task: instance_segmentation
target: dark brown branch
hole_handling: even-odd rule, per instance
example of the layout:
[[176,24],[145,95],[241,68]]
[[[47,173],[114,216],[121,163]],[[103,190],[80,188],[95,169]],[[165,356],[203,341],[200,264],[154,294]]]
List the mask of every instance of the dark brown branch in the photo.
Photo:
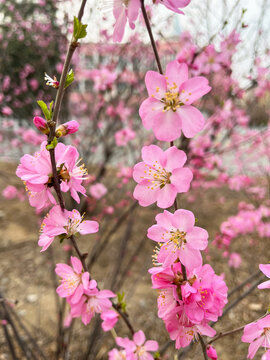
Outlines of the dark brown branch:
[[205,344],[203,339],[201,335],[198,333],[198,338],[201,345],[204,358],[204,360],[208,360],[208,358],[206,350],[206,344]]

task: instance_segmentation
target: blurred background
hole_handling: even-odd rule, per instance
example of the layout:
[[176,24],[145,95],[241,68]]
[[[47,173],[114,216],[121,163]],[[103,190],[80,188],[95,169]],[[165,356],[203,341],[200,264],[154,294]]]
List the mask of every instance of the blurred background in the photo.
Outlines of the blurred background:
[[[189,64],[190,76],[206,76],[212,88],[211,92],[195,103],[206,117],[206,128],[191,141],[183,137],[175,144],[187,153],[189,166],[194,174],[192,189],[180,198],[180,207],[194,211],[199,226],[206,228],[210,236],[209,246],[205,259],[218,274],[223,274],[230,291],[229,305],[234,304],[217,325],[216,329],[230,330],[256,319],[264,314],[269,304],[266,293],[255,288],[259,278],[258,263],[268,263],[270,255],[268,244],[270,233],[269,141],[270,65],[269,32],[270,0],[232,0],[192,0],[184,15],[174,14],[163,6],[147,2],[147,9],[163,68],[173,59]],[[43,254],[37,244],[40,224],[47,211],[38,214],[30,207],[23,183],[16,177],[15,172],[21,156],[26,153],[33,154],[47,138],[33,126],[33,116],[42,116],[36,100],[42,100],[48,103],[55,98],[56,90],[46,85],[44,74],[60,79],[68,43],[71,37],[73,17],[78,12],[79,2],[70,0],[0,0],[0,7],[0,209],[1,240],[0,255],[0,359],[107,359],[107,352],[115,346],[112,335],[102,332],[97,315],[86,328],[77,318],[68,328],[63,325],[69,307],[54,293],[59,281],[54,272],[55,263],[68,261],[73,250],[68,242],[61,244],[56,242]],[[193,346],[189,352],[175,351],[162,321],[157,317],[156,292],[151,287],[151,280],[147,271],[152,266],[151,257],[155,245],[146,237],[147,228],[154,223],[154,217],[159,211],[155,205],[141,209],[132,197],[133,188],[132,166],[140,160],[141,146],[155,142],[152,132],[143,128],[138,112],[139,106],[147,96],[144,80],[147,70],[157,71],[155,61],[141,13],[137,19],[135,32],[126,27],[125,36],[121,44],[112,42],[114,19],[112,13],[113,1],[88,0],[83,22],[88,24],[88,33],[75,53],[72,64],[76,80],[66,91],[59,121],[77,120],[80,124],[79,131],[63,142],[77,147],[90,176],[84,182],[88,196],[78,205],[66,196],[68,206],[86,213],[85,218],[100,222],[100,231],[97,235],[85,236],[78,241],[82,252],[87,252],[89,269],[101,288],[109,288],[115,292],[124,292],[131,321],[136,329],[142,328],[149,338],[159,341],[161,353],[164,359],[198,359],[202,356],[197,346]],[[240,343],[241,333],[232,338],[224,338],[215,344],[221,360],[246,358],[247,344]],[[126,329],[120,323],[115,327],[118,336],[127,336]],[[10,341],[15,353],[11,352]]]

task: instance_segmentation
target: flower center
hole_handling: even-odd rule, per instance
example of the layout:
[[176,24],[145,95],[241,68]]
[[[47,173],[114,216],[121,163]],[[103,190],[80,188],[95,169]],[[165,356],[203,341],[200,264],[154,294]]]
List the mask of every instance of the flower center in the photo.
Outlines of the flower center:
[[157,186],[161,189],[167,184],[171,184],[170,177],[172,174],[171,172],[167,172],[165,169],[158,165],[157,160],[155,165],[154,163],[153,166],[145,165],[146,166],[146,170],[144,171],[145,175],[146,176],[142,176],[143,179],[147,179],[152,185],[148,186],[149,189],[154,190]]
[[170,241],[174,243],[177,246],[175,247],[181,248],[183,244],[185,244],[187,242],[186,239],[186,232],[182,231],[181,232],[178,228],[176,231],[170,231],[171,237],[170,236]]

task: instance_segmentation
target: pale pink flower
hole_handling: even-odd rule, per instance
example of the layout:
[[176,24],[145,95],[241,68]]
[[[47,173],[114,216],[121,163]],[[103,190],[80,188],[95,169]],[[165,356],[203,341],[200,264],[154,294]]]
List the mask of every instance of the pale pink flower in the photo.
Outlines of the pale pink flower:
[[[262,272],[269,278],[270,278],[270,264],[260,264],[259,267]],[[264,282],[259,285],[258,286],[259,289],[266,289],[266,288],[270,289],[270,280]]]
[[60,206],[56,204],[50,211],[44,219],[41,228],[41,234],[39,240],[38,245],[43,247],[41,251],[45,251],[50,245],[53,241],[56,236],[65,235],[65,236],[61,238],[67,238],[71,236],[75,236],[78,232],[82,235],[91,234],[98,232],[99,228],[99,224],[95,221],[83,220],[83,218],[77,210],[67,211],[69,210],[62,210]]
[[61,277],[61,284],[56,290],[58,295],[64,298],[69,297],[71,303],[77,303],[81,298],[84,292],[88,288],[89,280],[89,272],[83,272],[82,262],[78,258],[71,256],[70,259],[72,267],[66,264],[62,263],[56,265],[55,271],[57,275]]
[[234,252],[230,254],[228,264],[230,267],[239,268],[242,262],[242,259],[240,254]]
[[193,175],[190,169],[183,167],[186,161],[186,154],[174,146],[169,148],[165,151],[155,145],[151,145],[142,147],[142,156],[143,162],[138,163],[134,166],[133,177],[138,184],[135,188],[133,195],[136,200],[138,200],[141,206],[147,206],[156,202],[158,207],[163,208],[171,207],[178,193],[188,192]]
[[207,246],[208,242],[208,234],[205,229],[195,226],[195,218],[192,212],[184,209],[179,209],[172,214],[166,210],[162,213],[157,215],[156,218],[157,224],[150,227],[148,230],[147,236],[151,239],[161,244],[161,247],[158,253],[157,258],[158,262],[162,264],[166,267],[174,263],[178,258],[183,265],[190,269],[201,266],[202,260],[200,250],[204,250]]
[[126,360],[127,358],[126,359],[126,354],[125,350],[120,350],[120,351],[116,349],[112,349],[108,354],[109,358],[107,359],[112,360]]
[[248,359],[253,359],[259,347],[270,348],[270,315],[267,315],[267,316],[255,322],[249,324],[245,326],[244,331],[244,333],[241,340],[244,342],[250,343],[248,354]]
[[125,128],[120,130],[115,133],[115,141],[117,146],[126,146],[129,141],[134,139],[136,135],[136,134],[133,130],[128,127]]
[[[101,313],[109,310],[112,306],[112,302],[108,299],[117,295],[109,290],[99,290],[95,280],[91,280],[87,289],[84,289],[84,294],[81,298],[79,302],[75,304],[71,304],[71,313],[73,317],[81,317],[84,324],[87,325],[91,320],[96,313]],[[69,297],[67,302],[70,302]]]
[[153,129],[155,135],[158,140],[165,141],[172,141],[180,137],[182,131],[187,138],[191,138],[203,129],[205,121],[201,112],[191,105],[196,100],[207,93],[212,89],[208,85],[208,80],[203,77],[195,77],[188,80],[188,68],[186,64],[179,64],[178,61],[172,61],[167,66],[165,76],[153,71],[148,71],[145,78],[145,81],[149,97],[141,105],[139,111],[144,127],[149,130]]
[[113,41],[118,42],[120,42],[124,36],[125,28],[127,20],[128,20],[130,28],[132,29],[136,28],[134,23],[138,16],[139,11],[140,7],[140,0],[114,0],[113,9],[113,14],[116,21],[114,28],[113,37]]
[[[16,175],[24,181],[29,194],[29,200],[31,205],[37,207],[38,210],[42,209],[50,203],[55,204],[55,200],[51,192],[53,181],[51,162],[49,152],[46,148],[46,142],[42,142],[40,152],[36,152],[34,156],[27,154],[22,157],[19,165],[16,171]],[[62,143],[58,143],[55,149],[55,154],[58,177],[60,181],[60,185],[61,191],[66,192],[70,190],[71,195],[75,201],[79,203],[80,199],[77,193],[85,194],[86,190],[81,184],[84,179],[87,172],[84,166],[78,166],[78,162],[79,154],[75,147],[71,146],[67,146]]]
[[106,196],[107,191],[108,191],[106,187],[101,183],[97,183],[94,185],[90,186],[89,191],[90,195],[94,197],[96,199],[101,199],[105,194]]
[[17,187],[11,186],[13,185],[8,185],[2,192],[3,197],[5,197],[7,199],[13,199],[17,196],[18,192],[16,188]]
[[133,336],[133,340],[129,340],[128,338],[123,338],[117,337],[116,340],[117,345],[124,348],[126,352],[127,358],[127,360],[153,360],[154,358],[150,352],[156,352],[158,349],[158,344],[156,341],[152,340],[145,341],[146,339],[144,334],[142,330],[137,331]]
[[117,77],[117,76],[116,72],[112,71],[105,67],[101,67],[103,68],[92,70],[89,75],[93,78],[94,82],[94,89],[97,91],[104,91],[111,87],[112,85],[115,81]]

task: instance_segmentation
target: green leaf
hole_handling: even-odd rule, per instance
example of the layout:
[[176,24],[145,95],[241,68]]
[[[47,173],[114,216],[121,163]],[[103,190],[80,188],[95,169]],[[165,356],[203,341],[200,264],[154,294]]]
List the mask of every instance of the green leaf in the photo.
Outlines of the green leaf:
[[65,88],[67,88],[74,80],[74,73],[73,69],[70,69],[70,70],[67,75],[65,84]]
[[74,23],[73,36],[75,41],[77,41],[79,39],[84,38],[87,34],[86,27],[87,29],[87,24],[82,24],[77,17],[74,17]]
[[46,149],[49,150],[53,149],[57,146],[58,142],[56,137],[54,137],[53,141],[49,144],[46,145]]
[[159,359],[160,357],[160,353],[157,351],[154,355],[154,359]]
[[48,110],[48,108],[44,101],[40,100],[37,101],[37,102],[41,109],[47,121],[50,120],[51,120],[51,103],[50,106],[50,110]]
[[50,117],[51,120],[52,118],[53,112],[52,109],[53,111],[53,106],[54,102],[52,100],[49,107]]

